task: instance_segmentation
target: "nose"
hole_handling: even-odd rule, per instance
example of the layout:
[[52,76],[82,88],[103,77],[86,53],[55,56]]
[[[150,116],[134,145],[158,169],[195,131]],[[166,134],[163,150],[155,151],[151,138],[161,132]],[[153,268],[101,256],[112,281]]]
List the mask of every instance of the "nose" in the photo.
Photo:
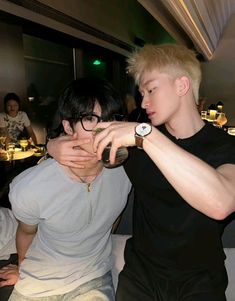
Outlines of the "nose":
[[145,94],[142,99],[141,107],[144,109],[146,109],[149,105],[149,99]]

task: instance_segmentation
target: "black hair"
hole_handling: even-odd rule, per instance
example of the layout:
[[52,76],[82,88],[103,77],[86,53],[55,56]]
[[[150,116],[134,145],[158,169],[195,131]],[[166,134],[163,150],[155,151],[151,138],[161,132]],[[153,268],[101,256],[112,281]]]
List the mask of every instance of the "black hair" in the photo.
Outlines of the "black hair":
[[114,120],[118,117],[124,116],[126,112],[125,109],[125,105],[123,100],[119,94],[109,82],[103,79],[97,78],[79,78],[81,79],[74,80],[66,86],[59,97],[58,108],[60,126],[55,132],[55,128],[50,134],[51,138],[59,135],[62,131],[62,120],[67,120],[70,122],[70,126],[73,127],[80,119],[81,115],[93,113],[93,110],[96,103],[100,104],[101,110],[101,119],[104,121],[109,121]]
[[7,114],[7,105],[8,101],[13,100],[18,103],[20,109],[20,99],[18,95],[12,92],[11,93],[7,93],[4,98],[4,110]]

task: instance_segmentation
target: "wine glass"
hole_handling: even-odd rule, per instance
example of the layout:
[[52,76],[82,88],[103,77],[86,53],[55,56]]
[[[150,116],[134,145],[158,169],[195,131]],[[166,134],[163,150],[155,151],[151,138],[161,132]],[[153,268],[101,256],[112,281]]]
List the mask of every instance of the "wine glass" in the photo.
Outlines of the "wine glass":
[[213,125],[215,125],[217,127],[221,128],[227,123],[227,119],[224,112],[220,112],[215,120],[214,119]]
[[28,140],[26,139],[21,139],[20,138],[19,143],[21,147],[22,151],[26,151],[27,149],[28,144]]

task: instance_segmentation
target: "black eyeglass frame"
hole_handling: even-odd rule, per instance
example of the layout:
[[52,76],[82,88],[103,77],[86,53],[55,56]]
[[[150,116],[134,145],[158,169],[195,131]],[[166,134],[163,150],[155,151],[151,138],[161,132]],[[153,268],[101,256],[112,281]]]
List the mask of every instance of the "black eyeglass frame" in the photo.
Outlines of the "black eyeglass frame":
[[[83,129],[86,131],[93,131],[93,129],[92,129],[89,130],[85,128],[83,122],[83,118],[90,117],[96,117],[97,119],[97,123],[96,125],[100,122],[104,121],[101,116],[96,115],[98,114],[90,113],[92,114],[88,113],[87,114],[83,114],[77,117],[76,121],[74,120],[76,119],[70,119],[70,121],[71,121],[78,122],[80,121]],[[106,120],[109,121],[114,121],[114,120],[118,121],[122,121],[124,117],[124,115],[118,114],[114,114],[112,119]]]
[[81,121],[82,128],[86,131],[93,131],[93,129],[89,130],[85,128],[83,122],[83,118],[90,117],[95,117],[97,118],[97,122],[95,126],[100,122],[101,122],[103,121],[101,117],[102,116],[95,115],[97,114],[91,113],[93,114],[86,114],[80,115],[78,121]]

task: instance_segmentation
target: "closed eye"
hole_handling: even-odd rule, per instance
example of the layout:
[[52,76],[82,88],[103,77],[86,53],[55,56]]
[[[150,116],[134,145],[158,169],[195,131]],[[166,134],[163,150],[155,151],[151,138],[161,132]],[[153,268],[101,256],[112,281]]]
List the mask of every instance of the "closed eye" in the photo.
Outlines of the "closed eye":
[[153,88],[148,90],[149,95],[150,94],[158,87],[153,87]]

